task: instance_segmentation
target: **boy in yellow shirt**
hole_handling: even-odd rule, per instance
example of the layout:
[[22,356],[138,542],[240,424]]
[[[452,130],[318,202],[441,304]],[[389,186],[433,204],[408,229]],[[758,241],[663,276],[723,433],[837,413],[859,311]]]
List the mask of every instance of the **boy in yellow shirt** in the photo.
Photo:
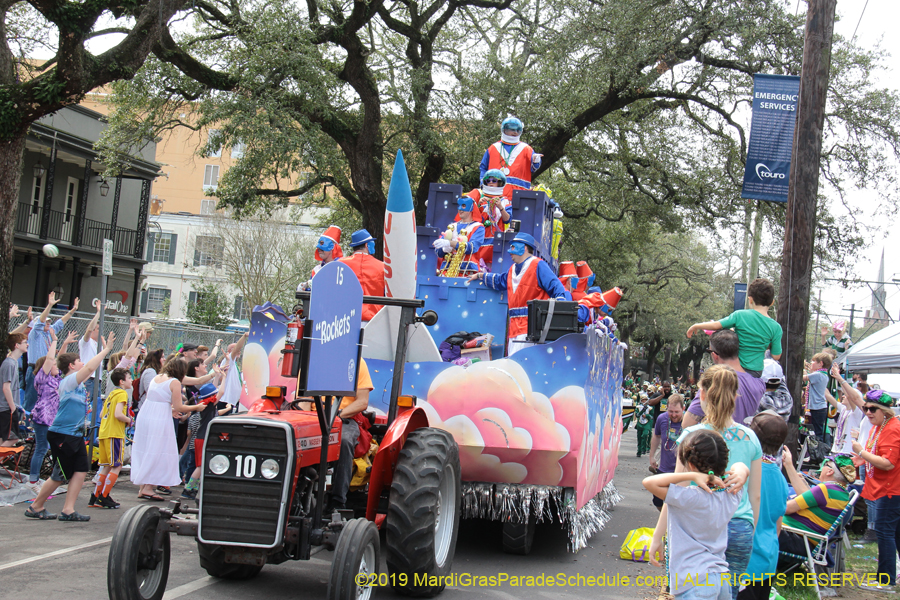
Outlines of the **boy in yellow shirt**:
[[131,425],[132,419],[127,413],[128,397],[127,392],[133,385],[130,372],[123,368],[117,368],[112,371],[110,378],[115,388],[107,397],[101,415],[101,423],[99,433],[99,448],[101,469],[98,475],[98,484],[90,498],[89,507],[118,508],[119,504],[110,498],[109,494],[116,482],[121,469],[126,426]]

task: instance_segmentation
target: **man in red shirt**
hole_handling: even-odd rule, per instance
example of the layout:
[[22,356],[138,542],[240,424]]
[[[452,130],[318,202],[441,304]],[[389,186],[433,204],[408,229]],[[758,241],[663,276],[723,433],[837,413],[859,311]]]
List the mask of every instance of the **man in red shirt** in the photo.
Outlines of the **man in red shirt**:
[[[370,254],[369,243],[375,241],[367,230],[362,229],[352,233],[350,244],[353,253],[350,257],[341,258],[340,262],[347,264],[355,273],[362,287],[363,295],[384,297],[385,292],[384,263]],[[382,307],[381,305],[363,304],[362,313],[362,322],[369,322]]]

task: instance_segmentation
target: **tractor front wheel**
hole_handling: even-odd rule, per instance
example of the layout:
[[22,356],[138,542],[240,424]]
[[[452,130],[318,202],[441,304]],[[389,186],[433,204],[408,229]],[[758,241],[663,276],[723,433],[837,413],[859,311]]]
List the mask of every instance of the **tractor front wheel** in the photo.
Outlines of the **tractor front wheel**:
[[445,588],[445,576],[450,573],[459,527],[461,497],[459,449],[451,434],[443,430],[422,427],[408,434],[393,474],[386,525],[387,562],[394,591],[401,595],[432,598]]
[[164,595],[168,576],[171,550],[169,532],[157,533],[160,517],[158,507],[138,506],[129,510],[118,522],[110,546],[107,573],[108,592],[110,600],[160,600]]
[[327,593],[327,600],[368,600],[372,597],[374,586],[379,584],[377,580],[380,557],[380,543],[378,530],[374,523],[364,518],[359,518],[347,522],[339,537],[335,550]]

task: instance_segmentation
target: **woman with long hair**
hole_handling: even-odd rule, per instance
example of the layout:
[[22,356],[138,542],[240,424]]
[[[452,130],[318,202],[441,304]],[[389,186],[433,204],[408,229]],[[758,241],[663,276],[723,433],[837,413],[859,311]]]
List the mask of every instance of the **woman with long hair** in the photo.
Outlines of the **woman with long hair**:
[[173,360],[167,362],[160,373],[150,381],[141,414],[141,418],[137,421],[132,452],[131,482],[140,486],[139,498],[157,501],[164,500],[153,490],[157,486],[177,486],[181,480],[179,473],[179,453],[172,421],[172,411],[185,412],[194,412],[204,409],[205,405],[186,406],[182,400],[182,382],[187,372],[187,362],[180,360]]
[[143,404],[150,383],[162,370],[163,365],[164,351],[161,347],[157,349],[147,353],[141,371],[138,390],[137,404],[134,411],[137,416]]
[[[699,382],[698,394],[705,416],[702,423],[683,429],[678,441],[680,445],[690,433],[702,429],[715,431],[723,437],[729,451],[727,488],[735,493],[747,484],[735,514],[728,524],[728,541],[726,556],[733,583],[737,583],[737,577],[746,571],[751,555],[755,526],[759,515],[761,474],[763,454],[760,443],[755,433],[747,426],[734,422],[733,417],[738,388],[738,376],[730,366],[719,364],[706,369]],[[662,537],[667,527],[667,511],[663,506],[650,550],[651,556],[662,548]],[[740,585],[732,585],[731,596],[734,600],[737,596]],[[683,472],[685,466],[677,461],[675,473]]]
[[888,586],[895,586],[897,557],[900,546],[900,479],[893,470],[900,461],[900,426],[892,409],[893,399],[881,390],[871,390],[866,394],[864,407],[865,415],[871,426],[867,437],[861,441],[853,440],[852,449],[860,462],[865,461],[865,482],[861,496],[868,501],[874,501],[876,510],[875,524],[878,546],[878,571],[880,584],[882,573],[889,577]]

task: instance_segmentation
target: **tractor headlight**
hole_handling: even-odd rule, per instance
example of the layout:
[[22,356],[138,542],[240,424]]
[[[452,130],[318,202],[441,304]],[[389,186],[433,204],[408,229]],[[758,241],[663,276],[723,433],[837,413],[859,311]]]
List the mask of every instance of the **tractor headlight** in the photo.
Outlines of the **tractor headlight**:
[[275,478],[278,474],[280,469],[279,465],[277,461],[272,459],[266,459],[261,466],[261,473],[263,477],[267,479],[271,479]]
[[210,460],[209,465],[211,472],[217,475],[221,475],[227,472],[230,466],[230,460],[224,455],[219,454],[215,456]]

